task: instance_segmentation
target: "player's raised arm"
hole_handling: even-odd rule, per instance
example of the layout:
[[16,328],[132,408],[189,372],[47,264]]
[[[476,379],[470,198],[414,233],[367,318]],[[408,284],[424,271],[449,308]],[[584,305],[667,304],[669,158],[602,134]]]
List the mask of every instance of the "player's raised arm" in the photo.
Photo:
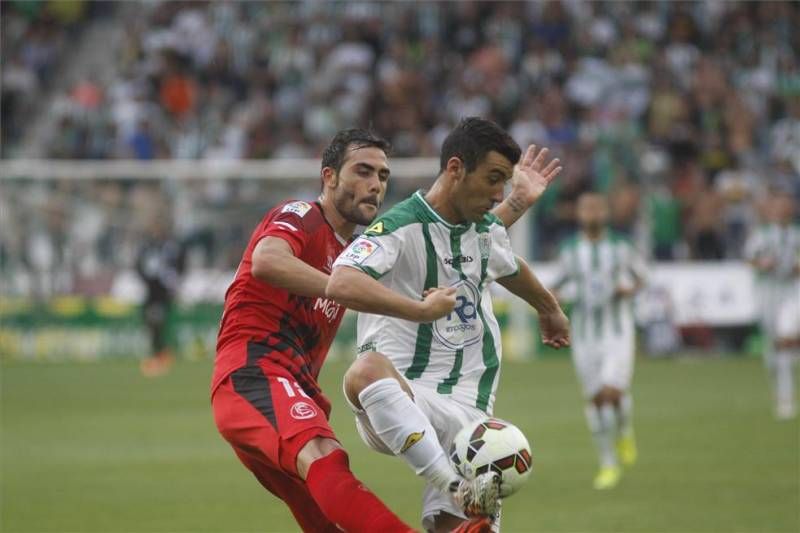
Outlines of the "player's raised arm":
[[259,280],[297,295],[311,297],[324,297],[328,276],[295,256],[293,251],[288,242],[279,237],[268,236],[259,241],[253,252],[251,274]]
[[513,275],[497,279],[498,282],[511,292],[524,300],[537,310],[539,317],[543,343],[558,349],[569,345],[569,323],[555,297],[541,283],[524,260],[517,256],[519,271]]
[[547,187],[562,170],[559,158],[547,162],[548,148],[543,148],[537,152],[535,145],[530,145],[519,163],[514,167],[514,171],[511,179],[512,189],[509,195],[493,209],[493,213],[501,220],[506,227],[510,227],[541,197]]
[[423,300],[414,300],[387,288],[357,268],[349,266],[335,266],[327,285],[326,295],[338,303],[356,311],[389,316],[422,323],[431,322],[451,312],[456,302],[454,288],[427,290]]

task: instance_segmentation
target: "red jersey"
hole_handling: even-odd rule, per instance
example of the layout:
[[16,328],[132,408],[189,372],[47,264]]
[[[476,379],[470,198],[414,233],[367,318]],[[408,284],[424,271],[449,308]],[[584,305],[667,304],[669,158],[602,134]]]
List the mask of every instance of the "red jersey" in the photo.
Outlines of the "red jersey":
[[212,391],[232,372],[244,366],[267,365],[278,365],[288,370],[295,378],[305,393],[329,413],[330,403],[321,393],[317,378],[344,313],[344,307],[324,297],[305,297],[293,294],[254,278],[251,273],[252,254],[258,242],[268,236],[280,237],[289,244],[295,256],[320,271],[330,275],[333,262],[348,243],[336,234],[323,215],[320,204],[289,200],[269,211],[254,231],[238,268],[234,281],[226,292],[224,310],[218,336]]

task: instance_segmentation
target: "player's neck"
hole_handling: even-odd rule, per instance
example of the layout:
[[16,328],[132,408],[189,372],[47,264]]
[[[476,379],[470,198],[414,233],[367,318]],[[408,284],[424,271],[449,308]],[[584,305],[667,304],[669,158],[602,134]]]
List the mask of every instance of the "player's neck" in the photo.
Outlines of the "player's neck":
[[594,230],[583,229],[583,233],[587,240],[594,242],[601,240],[605,235],[607,230],[604,226],[598,229]]
[[424,199],[435,212],[443,219],[449,223],[456,225],[461,224],[465,222],[458,214],[453,205],[449,200],[450,195],[446,185],[438,178],[428,192],[423,195]]
[[344,239],[349,240],[355,232],[356,224],[348,221],[339,213],[329,196],[320,196],[319,201],[322,211],[324,217],[333,229],[335,233]]

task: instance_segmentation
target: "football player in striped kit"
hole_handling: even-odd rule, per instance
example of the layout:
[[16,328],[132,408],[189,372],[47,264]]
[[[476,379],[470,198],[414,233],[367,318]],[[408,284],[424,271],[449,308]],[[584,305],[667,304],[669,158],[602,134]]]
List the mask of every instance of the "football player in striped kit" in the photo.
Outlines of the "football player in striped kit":
[[745,246],[745,255],[755,270],[757,301],[762,331],[765,338],[764,360],[773,386],[775,405],[775,414],[778,419],[793,419],[797,413],[795,398],[794,367],[797,355],[794,339],[800,335],[800,263],[800,227],[793,224],[794,214],[794,199],[789,191],[773,190],[768,198],[767,223],[754,230]]
[[[423,496],[423,525],[428,532],[450,531],[472,512],[457,504],[459,479],[446,454],[456,434],[465,424],[491,416],[500,372],[502,354],[499,325],[493,312],[489,286],[496,281],[537,309],[544,342],[558,348],[569,344],[567,319],[550,292],[540,284],[527,264],[512,252],[506,226],[516,219],[501,209],[505,184],[520,177],[540,184],[540,192],[559,173],[558,159],[545,164],[547,150],[529,147],[523,158],[516,142],[495,123],[475,117],[465,119],[445,138],[440,158],[440,173],[429,191],[419,191],[384,214],[336,258],[326,295],[358,312],[358,357],[344,376],[344,392],[354,412],[361,439],[373,450],[403,458],[427,483]],[[416,308],[422,298],[448,297],[451,311],[437,320],[422,320]],[[473,480],[499,485],[496,494],[503,495],[498,474],[486,472]]]
[[578,234],[563,243],[558,262],[558,276],[552,290],[558,295],[569,283],[575,295],[571,320],[572,359],[586,399],[585,412],[588,424],[594,438],[599,458],[600,468],[594,480],[594,487],[599,490],[610,489],[617,485],[621,476],[621,466],[631,466],[636,462],[637,452],[632,423],[632,399],[630,391],[634,362],[635,330],[633,312],[633,296],[643,286],[645,278],[645,263],[629,242],[613,233],[607,226],[609,211],[605,196],[591,191],[578,198],[577,215],[580,228]]

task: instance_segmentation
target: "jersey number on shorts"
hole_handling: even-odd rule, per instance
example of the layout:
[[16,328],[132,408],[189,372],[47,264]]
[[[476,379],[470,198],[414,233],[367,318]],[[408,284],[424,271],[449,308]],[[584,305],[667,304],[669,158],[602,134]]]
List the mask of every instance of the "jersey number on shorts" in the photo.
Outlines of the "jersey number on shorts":
[[[306,398],[310,398],[299,385],[296,381],[291,381],[291,383],[288,379],[281,377],[276,377],[277,381],[282,385],[288,397],[292,398],[299,394]],[[297,393],[294,393],[296,389]]]

